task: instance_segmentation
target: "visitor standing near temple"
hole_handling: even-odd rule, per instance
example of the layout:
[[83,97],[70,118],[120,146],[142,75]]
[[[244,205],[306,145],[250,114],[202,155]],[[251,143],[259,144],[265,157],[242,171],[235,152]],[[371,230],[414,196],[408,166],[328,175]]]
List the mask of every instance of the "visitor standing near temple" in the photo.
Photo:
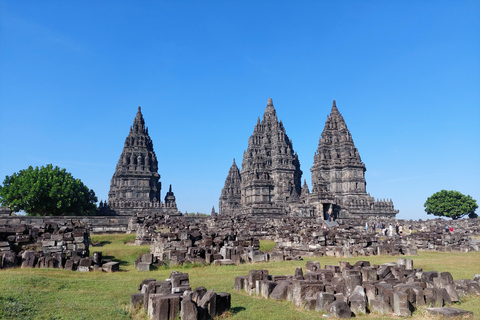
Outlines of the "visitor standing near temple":
[[393,228],[392,224],[389,224],[389,236],[392,237],[393,235]]
[[397,222],[395,226],[395,231],[396,235],[399,235],[399,223]]

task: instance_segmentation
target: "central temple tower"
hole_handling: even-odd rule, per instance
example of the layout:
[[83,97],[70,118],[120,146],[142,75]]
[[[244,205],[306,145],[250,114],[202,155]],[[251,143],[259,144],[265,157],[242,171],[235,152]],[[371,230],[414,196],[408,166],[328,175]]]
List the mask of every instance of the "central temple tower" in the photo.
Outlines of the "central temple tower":
[[275,214],[284,215],[286,203],[297,200],[301,192],[301,177],[302,173],[297,155],[293,150],[292,142],[288,137],[282,122],[278,121],[275,109],[271,98],[269,97],[262,121],[258,118],[253,133],[248,140],[248,148],[244,153],[240,175],[241,179],[241,205],[245,214]]

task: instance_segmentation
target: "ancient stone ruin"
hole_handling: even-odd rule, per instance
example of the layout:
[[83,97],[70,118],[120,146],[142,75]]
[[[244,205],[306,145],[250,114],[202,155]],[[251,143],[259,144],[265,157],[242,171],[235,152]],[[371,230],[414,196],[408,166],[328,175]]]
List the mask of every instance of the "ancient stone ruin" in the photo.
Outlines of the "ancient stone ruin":
[[139,106],[138,110],[132,126],[124,144],[124,147],[111,180],[108,203],[103,211],[111,210],[117,214],[124,215],[132,215],[138,212],[158,212],[167,213],[171,215],[179,215],[182,214],[178,211],[176,201],[171,185],[165,197],[164,202],[161,201],[161,183],[159,182],[160,176],[158,173],[158,161],[153,147],[153,143],[145,126],[145,122]]
[[325,313],[338,318],[348,318],[371,312],[384,315],[411,316],[413,311],[422,306],[430,306],[432,314],[453,314],[461,315],[472,314],[471,312],[452,308],[443,309],[444,306],[459,302],[461,297],[467,295],[480,295],[480,274],[475,275],[473,280],[463,279],[454,281],[450,273],[433,271],[424,272],[421,268],[413,268],[413,260],[400,258],[396,263],[388,263],[381,265],[372,265],[367,261],[357,261],[353,266],[349,263],[340,261],[338,266],[327,265],[322,269],[319,262],[307,261],[304,274],[302,267],[298,267],[293,275],[269,275],[268,270],[251,270],[247,276],[236,277],[234,288],[238,291],[245,291],[251,295],[261,296],[267,299],[287,300],[300,307]]
[[207,291],[206,287],[199,287],[192,290],[190,286],[188,273],[183,273],[174,271],[170,274],[170,278],[163,281],[157,281],[154,279],[144,279],[137,289],[141,292],[131,295],[131,309],[135,310],[142,307],[147,311],[149,319],[154,320],[172,320],[176,319],[187,320],[195,320],[212,319],[231,309],[231,294],[223,292],[216,293],[213,289]]
[[219,201],[219,214],[232,216],[242,214],[273,217],[277,216],[319,217],[325,220],[332,220],[374,216],[381,217],[394,217],[398,213],[391,200],[376,200],[366,192],[365,172],[366,168],[360,157],[347,126],[334,101],[331,112],[326,121],[314,159],[314,163],[311,169],[313,186],[311,194],[305,180],[303,187],[301,183],[301,170],[297,155],[282,123],[278,118],[271,98],[269,98],[262,120],[258,119],[253,132],[248,141],[248,148],[244,153],[241,171],[234,162],[229,171]]
[[26,224],[18,219],[2,220],[0,222],[0,269],[4,269],[16,267],[27,268],[59,268],[69,270],[87,271],[94,270],[102,270],[108,272],[118,271],[119,263],[111,261],[104,261],[100,252],[94,252],[93,257],[89,257],[89,250],[90,240],[88,228],[82,221],[74,219],[67,220],[63,220],[64,223],[44,222],[40,219],[34,219],[35,224]]

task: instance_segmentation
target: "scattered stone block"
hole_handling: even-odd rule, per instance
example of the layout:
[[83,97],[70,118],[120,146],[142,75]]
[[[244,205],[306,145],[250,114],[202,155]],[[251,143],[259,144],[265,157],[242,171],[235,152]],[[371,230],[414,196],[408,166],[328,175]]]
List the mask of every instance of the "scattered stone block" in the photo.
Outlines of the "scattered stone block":
[[113,262],[108,262],[102,265],[102,271],[112,273],[110,272],[115,272],[119,271],[119,268],[120,264],[121,263],[112,261]]
[[444,317],[454,317],[469,318],[473,318],[473,313],[470,311],[459,309],[448,307],[436,307],[434,308],[426,308],[426,311],[435,316],[440,315]]
[[352,313],[348,305],[345,301],[334,301],[334,302],[330,304],[328,311],[329,314],[334,317],[343,319],[346,318],[351,318]]

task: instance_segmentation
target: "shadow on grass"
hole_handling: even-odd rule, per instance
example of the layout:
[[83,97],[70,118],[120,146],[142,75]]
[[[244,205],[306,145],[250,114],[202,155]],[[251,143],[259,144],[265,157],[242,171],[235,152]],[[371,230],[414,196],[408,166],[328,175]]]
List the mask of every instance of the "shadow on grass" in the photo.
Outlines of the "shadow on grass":
[[93,242],[90,244],[94,247],[101,247],[108,244],[111,244],[111,241],[102,241],[97,243]]
[[230,309],[231,314],[233,315],[245,310],[246,310],[246,308],[241,306],[237,306],[239,307],[234,307]]

